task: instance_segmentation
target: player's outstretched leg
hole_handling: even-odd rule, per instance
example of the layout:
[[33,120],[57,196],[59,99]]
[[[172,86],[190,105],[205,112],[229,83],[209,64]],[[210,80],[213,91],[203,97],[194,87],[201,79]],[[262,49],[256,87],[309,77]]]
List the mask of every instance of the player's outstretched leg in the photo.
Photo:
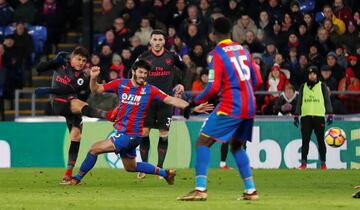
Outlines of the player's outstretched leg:
[[195,178],[196,184],[195,190],[192,191],[185,195],[178,197],[177,196],[177,200],[186,201],[206,201],[208,196],[207,191],[207,179],[208,169],[210,162],[211,153],[210,152],[210,148],[214,141],[209,138],[202,135],[200,135],[197,142],[196,160],[196,164],[195,168],[196,176]]
[[75,114],[81,114],[92,118],[96,118],[107,119],[109,113],[106,111],[100,109],[96,109],[91,107],[86,103],[78,99],[72,99],[71,102],[71,111]]
[[138,172],[146,174],[151,174],[158,175],[162,177],[166,180],[169,185],[173,185],[174,183],[176,173],[174,169],[165,169],[157,167],[154,165],[149,163],[143,162],[136,162],[134,158],[132,158],[122,157],[122,161],[125,169],[129,172]]
[[106,139],[108,140],[100,141],[92,145],[85,159],[81,165],[80,169],[77,174],[73,177],[70,183],[70,185],[78,185],[82,179],[94,166],[97,160],[97,156],[102,153],[109,152],[113,152],[114,148],[113,144],[110,139]]
[[[358,191],[351,196],[354,198],[358,198],[359,200],[360,196],[360,190]],[[353,188],[360,189],[360,186],[356,186]]]
[[259,199],[259,196],[255,188],[255,185],[252,177],[251,170],[248,157],[245,150],[243,148],[243,142],[239,141],[235,139],[232,139],[232,153],[237,164],[241,177],[243,180],[245,189],[243,195],[238,199],[241,200],[255,200]]

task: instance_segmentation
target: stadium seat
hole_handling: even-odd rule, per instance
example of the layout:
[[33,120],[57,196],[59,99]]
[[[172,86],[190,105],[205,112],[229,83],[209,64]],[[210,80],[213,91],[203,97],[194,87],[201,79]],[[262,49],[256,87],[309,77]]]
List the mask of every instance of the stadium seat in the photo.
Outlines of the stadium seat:
[[95,52],[100,45],[101,47],[101,45],[105,39],[105,35],[103,34],[98,34],[94,35],[95,44],[94,46],[94,50]]
[[31,26],[28,31],[31,36],[32,36],[34,43],[35,53],[37,53],[38,54],[43,52],[44,50],[45,43],[47,38],[47,31],[46,27],[42,26]]
[[4,38],[4,28],[2,27],[0,27],[0,42],[2,42]]
[[13,34],[13,33],[15,30],[15,26],[7,26],[5,27],[3,33],[4,31],[4,36],[8,36],[7,35]]

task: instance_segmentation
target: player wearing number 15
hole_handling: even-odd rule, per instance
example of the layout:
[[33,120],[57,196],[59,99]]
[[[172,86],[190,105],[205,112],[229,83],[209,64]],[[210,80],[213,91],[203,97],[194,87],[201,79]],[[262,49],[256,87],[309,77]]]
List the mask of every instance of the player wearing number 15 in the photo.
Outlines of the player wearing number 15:
[[208,85],[202,93],[195,98],[194,103],[199,104],[208,100],[213,97],[219,96],[219,103],[207,120],[205,121],[199,137],[198,136],[196,154],[196,185],[195,190],[185,195],[177,198],[178,200],[197,201],[207,199],[207,178],[208,168],[210,161],[210,147],[217,141],[224,143],[229,142],[241,176],[244,182],[245,191],[241,199],[250,200],[258,199],[258,197],[252,177],[248,157],[243,147],[247,141],[251,141],[253,121],[256,110],[256,105],[253,91],[261,85],[262,81],[258,67],[253,61],[248,51],[239,44],[229,39],[231,30],[231,22],[227,19],[222,17],[214,20],[214,36],[218,44],[208,57],[209,67],[209,81]]

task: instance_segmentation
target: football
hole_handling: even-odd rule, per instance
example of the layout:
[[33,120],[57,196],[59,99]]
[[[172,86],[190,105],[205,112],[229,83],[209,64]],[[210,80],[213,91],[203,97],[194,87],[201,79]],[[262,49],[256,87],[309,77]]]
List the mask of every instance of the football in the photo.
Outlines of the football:
[[325,133],[325,142],[330,146],[336,148],[342,146],[346,140],[346,135],[344,131],[340,128],[336,127],[331,127],[333,128],[329,128]]

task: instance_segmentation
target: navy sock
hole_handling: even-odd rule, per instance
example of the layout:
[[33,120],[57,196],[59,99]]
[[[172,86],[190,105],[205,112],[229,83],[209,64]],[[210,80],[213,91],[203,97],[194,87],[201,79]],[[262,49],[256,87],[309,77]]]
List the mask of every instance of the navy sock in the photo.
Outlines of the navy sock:
[[156,174],[165,177],[167,177],[168,174],[167,174],[166,170],[155,166],[152,164],[144,162],[137,162],[136,172],[140,172],[148,174]]
[[196,174],[196,189],[199,190],[203,191],[206,190],[207,182],[208,167],[209,167],[211,155],[210,150],[210,148],[206,146],[198,146],[197,149],[196,156],[197,154],[196,160],[196,164],[195,168]]
[[71,141],[71,142],[68,153],[68,161],[67,168],[68,170],[72,170],[74,168],[78,155],[80,144],[80,142],[76,141]]
[[145,136],[144,138],[143,136],[140,142],[140,152],[141,158],[143,162],[148,162],[148,158],[150,146],[150,141],[149,136]]
[[86,174],[89,171],[93,168],[97,160],[97,155],[92,154],[89,152],[88,152],[86,157],[81,166],[79,171],[75,176],[76,179],[81,180]]
[[157,166],[161,168],[163,167],[163,164],[167,153],[168,145],[168,137],[159,137],[158,148],[158,162]]
[[239,170],[239,172],[244,182],[245,188],[245,190],[255,190],[255,186],[254,182],[252,178],[251,170],[248,157],[245,150],[241,148],[237,152],[233,153],[235,159]]

